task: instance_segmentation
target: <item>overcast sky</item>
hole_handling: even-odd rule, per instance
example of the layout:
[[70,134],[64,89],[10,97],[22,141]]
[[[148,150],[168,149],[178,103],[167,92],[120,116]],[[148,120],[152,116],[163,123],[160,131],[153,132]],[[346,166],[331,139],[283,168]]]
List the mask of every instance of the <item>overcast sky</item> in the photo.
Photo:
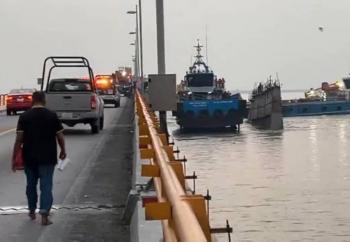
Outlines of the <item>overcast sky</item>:
[[[347,75],[350,71],[350,33],[349,20],[350,0],[164,0],[165,8],[166,52],[166,65],[167,73],[176,73],[178,80],[181,80],[190,63],[191,58],[195,53],[193,47],[199,37],[205,44],[205,29],[208,28],[208,46],[209,64],[217,75],[226,79],[228,89],[250,90],[255,82],[262,81],[278,72],[284,89],[318,87],[322,81],[334,81]],[[36,79],[41,73],[43,59],[50,55],[84,55],[90,59],[95,73],[111,73],[119,66],[132,65],[131,58],[135,50],[129,45],[134,39],[127,33],[135,29],[135,18],[125,12],[135,8],[136,1],[127,0],[0,0],[0,93],[16,87],[36,87]],[[155,0],[143,0],[144,70],[146,74],[157,72]],[[324,28],[323,32],[319,31],[320,25]]]

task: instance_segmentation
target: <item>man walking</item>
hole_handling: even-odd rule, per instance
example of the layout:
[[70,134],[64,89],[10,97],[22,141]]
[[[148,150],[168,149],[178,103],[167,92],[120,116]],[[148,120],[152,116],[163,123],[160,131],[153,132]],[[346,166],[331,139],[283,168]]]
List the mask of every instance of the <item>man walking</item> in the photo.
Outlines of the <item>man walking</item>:
[[59,159],[66,159],[65,143],[63,133],[63,126],[55,113],[45,108],[45,96],[44,92],[38,91],[33,93],[32,98],[33,105],[31,109],[22,114],[19,118],[17,126],[17,134],[13,152],[12,163],[12,170],[15,171],[15,158],[17,153],[23,148],[24,169],[27,181],[26,192],[28,202],[29,216],[33,221],[36,217],[35,213],[37,206],[38,197],[37,192],[37,184],[40,180],[40,212],[42,219],[42,225],[48,225],[52,223],[48,218],[53,201],[53,197],[52,193],[54,169],[57,162],[57,140],[60,147]]

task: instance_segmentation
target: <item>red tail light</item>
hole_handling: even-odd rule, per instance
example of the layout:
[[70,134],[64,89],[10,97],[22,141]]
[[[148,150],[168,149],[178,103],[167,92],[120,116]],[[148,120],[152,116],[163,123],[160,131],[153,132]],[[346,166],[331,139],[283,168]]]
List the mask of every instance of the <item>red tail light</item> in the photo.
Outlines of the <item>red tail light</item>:
[[11,102],[13,99],[13,97],[11,96],[7,96],[6,98],[6,102]]
[[30,101],[32,101],[32,96],[30,95],[24,97]]
[[91,98],[91,109],[96,109],[97,105],[97,100],[96,95],[92,95]]

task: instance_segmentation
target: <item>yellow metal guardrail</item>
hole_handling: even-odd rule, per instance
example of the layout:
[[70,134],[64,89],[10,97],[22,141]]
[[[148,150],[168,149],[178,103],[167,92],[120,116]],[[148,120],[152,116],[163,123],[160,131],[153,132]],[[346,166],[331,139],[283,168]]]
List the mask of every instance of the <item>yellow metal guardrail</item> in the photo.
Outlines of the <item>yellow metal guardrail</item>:
[[141,172],[142,176],[153,177],[157,196],[156,202],[150,202],[145,204],[146,220],[161,220],[163,229],[164,239],[165,242],[173,242],[177,241],[186,242],[193,242],[212,241],[208,215],[204,196],[186,192],[185,171],[182,163],[175,160],[173,146],[168,145],[166,135],[160,132],[159,121],[154,112],[149,109],[140,93],[138,91],[135,96],[136,101],[135,103],[138,117],[139,133],[139,142],[141,158],[149,160],[149,164],[142,165]]

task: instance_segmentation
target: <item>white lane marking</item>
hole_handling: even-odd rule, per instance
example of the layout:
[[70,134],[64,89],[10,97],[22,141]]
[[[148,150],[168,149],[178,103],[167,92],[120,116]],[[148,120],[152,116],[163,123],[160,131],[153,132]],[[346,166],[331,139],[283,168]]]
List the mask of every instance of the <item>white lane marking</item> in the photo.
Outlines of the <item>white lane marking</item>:
[[15,131],[16,129],[17,128],[13,128],[11,129],[10,129],[6,131],[0,133],[0,136],[2,136]]

